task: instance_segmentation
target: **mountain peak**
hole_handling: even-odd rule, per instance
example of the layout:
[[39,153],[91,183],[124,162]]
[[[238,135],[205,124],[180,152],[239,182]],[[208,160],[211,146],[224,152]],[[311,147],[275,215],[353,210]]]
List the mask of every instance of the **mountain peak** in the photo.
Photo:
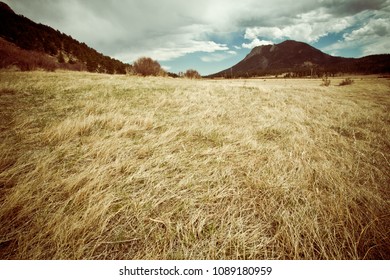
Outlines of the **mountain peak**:
[[273,44],[257,46],[252,49],[250,53],[246,56],[245,60],[246,60],[256,55],[266,55],[267,53],[271,53],[277,50],[281,51],[288,52],[291,50],[295,51],[295,50],[299,49],[310,48],[311,50],[316,49],[305,43],[293,40],[286,40],[278,44]]
[[294,40],[289,39],[287,40],[286,40],[278,44],[279,45],[303,45],[301,44],[309,45],[307,44],[306,43]]
[[245,61],[246,60],[254,56],[264,54],[272,50],[270,49],[276,45],[260,45],[262,46],[257,46],[253,48],[249,54],[245,57]]
[[329,60],[331,56],[325,54],[311,46],[305,43],[292,40],[287,40],[278,44],[258,46],[252,49],[250,53],[244,58],[243,62],[238,63],[233,69],[237,69],[238,71],[247,73],[272,70],[277,69],[282,69],[295,68],[304,65],[315,65],[323,63],[327,60]]
[[319,50],[306,43],[292,40],[287,40],[278,44],[258,46],[252,49],[248,55],[241,61],[232,67],[210,76],[211,77],[246,77],[266,75],[279,75],[289,73],[294,76],[311,76],[315,75],[319,76],[325,73],[338,73],[343,72],[366,73],[379,73],[389,71],[389,63],[390,55],[386,55],[367,59],[363,58],[359,59],[351,58],[334,57]]

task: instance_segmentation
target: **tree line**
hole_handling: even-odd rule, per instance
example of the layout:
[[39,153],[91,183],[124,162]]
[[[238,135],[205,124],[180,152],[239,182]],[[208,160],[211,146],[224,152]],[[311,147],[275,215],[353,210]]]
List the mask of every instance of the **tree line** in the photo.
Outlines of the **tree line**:
[[[85,43],[81,43],[70,36],[43,24],[38,24],[23,16],[15,14],[10,8],[6,9],[3,4],[0,8],[0,16],[1,20],[0,29],[0,36],[9,42],[14,44],[23,50],[31,51],[39,53],[43,53],[56,58],[56,68],[72,68],[87,71],[113,74],[115,73],[122,74],[126,73],[130,65],[104,55],[89,47]],[[27,60],[26,63],[32,64],[32,61]]]
[[98,52],[84,43],[78,41],[70,36],[43,24],[38,24],[23,16],[15,14],[6,4],[1,3],[0,8],[0,16],[1,20],[0,29],[0,60],[1,58],[0,67],[3,68],[14,65],[23,71],[33,70],[38,68],[53,71],[59,68],[63,69],[103,73],[114,74],[123,74],[127,73],[144,76],[159,76],[184,77],[195,79],[202,77],[196,70],[190,69],[183,73],[176,74],[165,71],[158,62],[150,58],[142,57],[135,61],[133,65],[127,64]]
[[132,73],[136,75],[145,76],[168,76],[176,78],[181,77],[183,77],[193,79],[200,79],[201,75],[197,71],[193,69],[188,69],[185,73],[181,72],[178,74],[173,73],[165,71],[161,66],[158,61],[151,59],[153,58],[145,57],[141,57],[134,62],[132,69]]

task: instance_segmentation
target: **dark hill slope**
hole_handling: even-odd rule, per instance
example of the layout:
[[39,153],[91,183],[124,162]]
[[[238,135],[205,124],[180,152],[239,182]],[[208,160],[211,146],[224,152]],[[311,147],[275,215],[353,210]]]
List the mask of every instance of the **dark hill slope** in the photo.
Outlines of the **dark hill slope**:
[[331,74],[342,72],[352,72],[369,74],[376,73],[390,72],[390,55],[376,55],[364,57],[359,59],[351,58],[335,57],[324,53],[308,44],[291,40],[287,40],[279,44],[273,45],[268,45],[255,47],[244,59],[232,67],[218,73],[211,75],[211,77],[243,77],[263,75],[276,75],[285,73],[289,73],[294,76],[300,76],[321,75],[325,72]]
[[38,69],[44,69],[50,71],[60,68],[72,70],[82,70],[86,67],[82,64],[78,63],[71,64],[63,63],[64,64],[58,63],[56,58],[46,54],[42,52],[30,51],[22,49],[14,44],[0,37],[0,69],[3,68],[17,67],[19,69],[23,71],[28,71]]
[[[82,43],[63,33],[48,26],[42,24],[38,24],[23,16],[15,14],[9,6],[0,1],[0,36],[7,41],[15,45],[24,50],[44,53],[56,59],[57,63],[57,67],[66,68],[72,68],[72,65],[76,65],[73,68],[87,70],[91,72],[116,73],[126,73],[126,69],[131,66],[111,58],[102,54]],[[3,50],[2,55],[7,55]]]

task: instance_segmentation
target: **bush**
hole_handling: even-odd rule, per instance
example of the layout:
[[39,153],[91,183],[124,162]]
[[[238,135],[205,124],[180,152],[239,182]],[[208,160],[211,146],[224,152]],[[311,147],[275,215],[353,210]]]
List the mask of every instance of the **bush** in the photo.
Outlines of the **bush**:
[[170,72],[167,72],[167,76],[173,78],[177,78],[180,76],[178,74]]
[[354,81],[350,78],[347,78],[345,79],[339,83],[339,86],[351,85]]
[[326,75],[322,78],[322,82],[321,86],[329,86],[331,84],[331,80],[329,79],[327,75]]
[[34,51],[29,51],[21,49],[12,43],[0,38],[0,68],[5,68],[16,67],[23,71],[30,71],[39,69],[43,69],[49,71],[54,71],[58,66],[55,59],[43,53],[38,52]]
[[62,52],[60,50],[58,57],[58,62],[61,63],[65,63],[65,59]]
[[140,57],[135,63],[134,61],[133,69],[135,73],[144,76],[160,76],[165,72],[161,67],[161,66],[158,62],[151,59],[152,58],[144,57]]
[[200,79],[201,77],[202,76],[198,73],[199,72],[193,69],[190,69],[186,71],[184,75],[186,78],[195,79]]

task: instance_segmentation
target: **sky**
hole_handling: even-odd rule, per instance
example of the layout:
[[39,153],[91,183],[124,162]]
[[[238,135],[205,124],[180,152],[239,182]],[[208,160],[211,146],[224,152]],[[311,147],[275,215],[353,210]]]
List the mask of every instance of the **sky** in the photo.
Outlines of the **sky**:
[[100,52],[130,64],[140,57],[146,56],[158,61],[168,71],[176,73],[193,68],[203,75],[215,73],[230,67],[242,60],[255,46],[279,43],[288,39],[305,42],[331,55],[349,57],[361,57],[366,55],[390,52],[390,0],[231,0],[199,0],[193,1],[170,0],[1,0],[9,5],[17,14],[21,14],[36,22],[48,25],[86,44]]

